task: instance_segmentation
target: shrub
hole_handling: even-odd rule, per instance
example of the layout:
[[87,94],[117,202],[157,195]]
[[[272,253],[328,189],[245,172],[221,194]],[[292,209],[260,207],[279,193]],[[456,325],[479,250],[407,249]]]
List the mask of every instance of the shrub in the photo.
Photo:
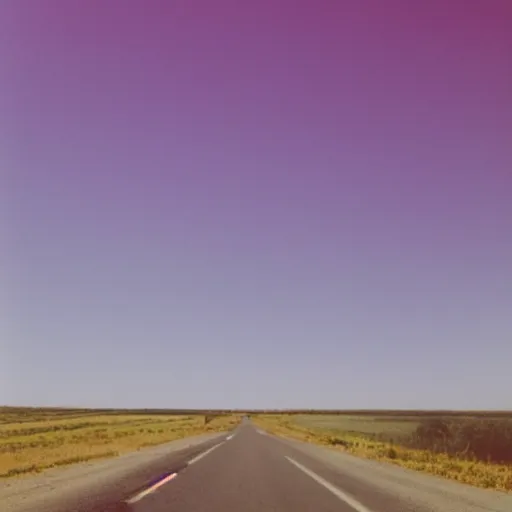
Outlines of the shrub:
[[391,459],[396,459],[397,457],[397,452],[393,447],[389,447],[387,451],[387,452],[386,456]]
[[441,419],[427,419],[420,424],[412,436],[409,443],[412,447],[430,450],[436,452],[444,452],[468,460],[474,459],[484,461],[502,463],[512,463],[512,421],[504,419],[478,419],[454,419],[450,421]]

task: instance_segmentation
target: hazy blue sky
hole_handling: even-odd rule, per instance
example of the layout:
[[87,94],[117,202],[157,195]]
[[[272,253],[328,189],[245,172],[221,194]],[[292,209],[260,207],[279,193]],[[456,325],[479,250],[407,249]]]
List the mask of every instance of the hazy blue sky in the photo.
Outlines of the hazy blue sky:
[[145,407],[512,408],[512,5],[509,0],[458,1],[229,1],[43,1],[3,1],[0,6],[0,152],[3,171],[1,281],[3,303],[0,404]]

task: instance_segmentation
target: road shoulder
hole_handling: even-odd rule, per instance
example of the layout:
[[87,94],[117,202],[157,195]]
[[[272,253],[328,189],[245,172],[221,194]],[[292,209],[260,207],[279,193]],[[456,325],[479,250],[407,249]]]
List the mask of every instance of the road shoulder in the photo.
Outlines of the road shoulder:
[[365,459],[327,447],[283,437],[275,436],[267,432],[266,435],[291,448],[298,453],[317,461],[336,473],[340,479],[346,484],[350,481],[397,498],[404,503],[408,503],[411,507],[420,506],[426,510],[447,510],[455,512],[480,512],[484,511],[503,512],[510,512],[512,508],[512,493],[483,489],[404,468],[388,463]]
[[151,467],[164,463],[183,452],[215,441],[227,433],[211,433],[179,439],[164,444],[127,453],[114,458],[82,463],[66,467],[50,469],[41,474],[0,480],[0,501],[2,505],[2,512],[49,511],[53,512],[64,507],[64,503],[71,501],[86,501],[93,493],[97,496],[116,490],[118,494],[124,488],[123,481],[135,482],[138,474],[151,473]]

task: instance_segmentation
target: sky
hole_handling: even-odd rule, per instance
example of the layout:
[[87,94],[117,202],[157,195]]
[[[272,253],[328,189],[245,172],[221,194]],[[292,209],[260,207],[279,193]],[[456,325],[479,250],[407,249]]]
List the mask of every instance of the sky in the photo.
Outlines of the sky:
[[23,2],[4,0],[0,6],[1,305],[0,404],[100,407],[225,408],[368,408],[512,409],[512,5],[509,0],[353,1],[78,1]]

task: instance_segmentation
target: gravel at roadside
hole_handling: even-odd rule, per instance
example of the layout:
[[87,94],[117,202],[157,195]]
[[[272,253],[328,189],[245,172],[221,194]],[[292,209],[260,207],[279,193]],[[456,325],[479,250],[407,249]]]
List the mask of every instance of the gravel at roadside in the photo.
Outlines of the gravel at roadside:
[[104,488],[110,484],[137,470],[139,467],[183,449],[224,436],[226,432],[206,434],[183,438],[168,443],[131,452],[112,458],[81,463],[70,466],[49,469],[39,474],[4,479],[0,479],[0,494],[1,512],[20,512],[47,501],[50,496],[52,500],[78,494],[88,489],[97,489]]
[[285,438],[273,436],[282,442],[287,443],[306,454],[332,467],[338,471],[358,479],[397,497],[408,503],[419,505],[425,510],[436,512],[512,512],[512,493],[489,490],[474,487],[454,481],[404,468],[388,463],[365,459],[327,447]]

